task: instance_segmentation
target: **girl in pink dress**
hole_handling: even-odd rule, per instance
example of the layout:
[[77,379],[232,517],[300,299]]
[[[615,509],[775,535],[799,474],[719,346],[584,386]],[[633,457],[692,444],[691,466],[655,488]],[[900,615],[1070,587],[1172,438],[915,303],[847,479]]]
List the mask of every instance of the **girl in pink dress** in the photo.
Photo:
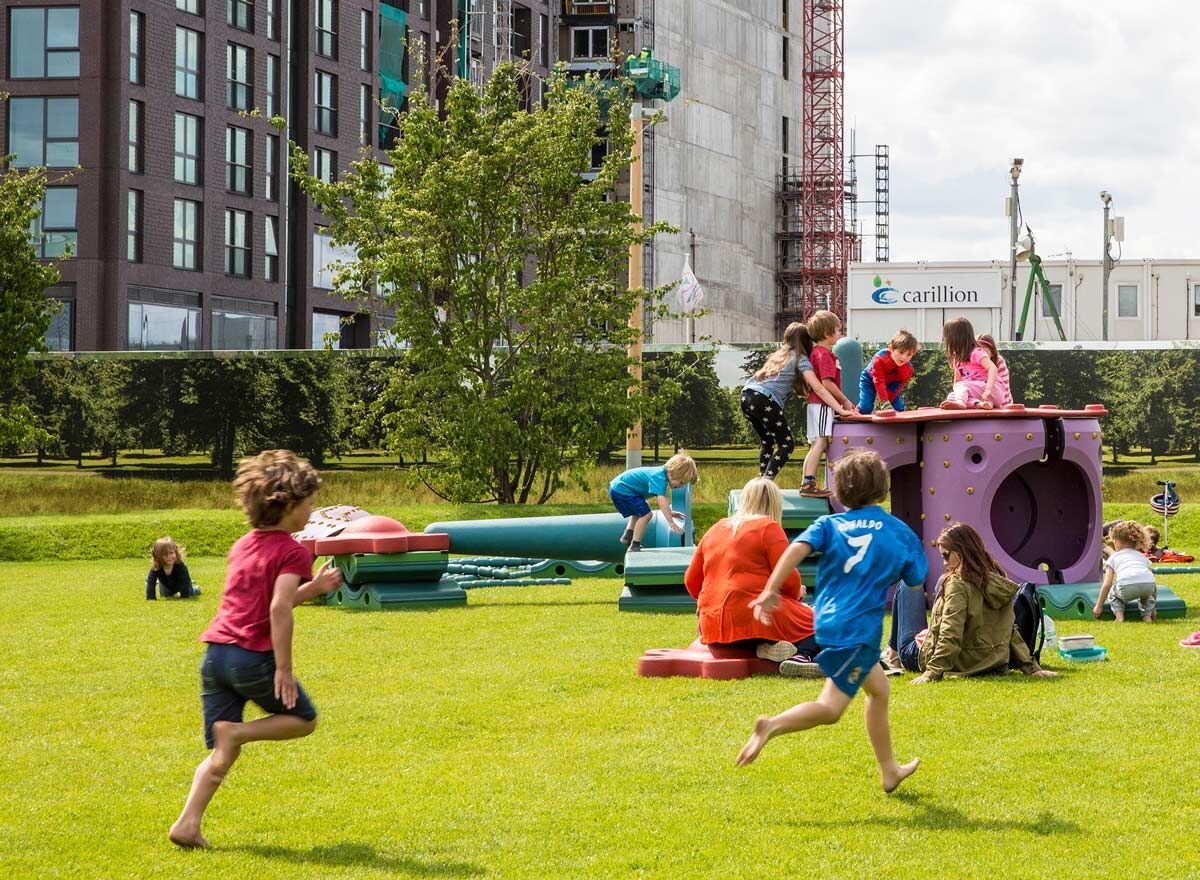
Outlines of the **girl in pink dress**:
[[978,344],[971,323],[965,318],[959,317],[947,322],[943,329],[943,340],[947,358],[955,376],[953,387],[947,398],[941,405],[947,409],[981,408],[990,409],[1011,403],[1007,380],[999,387],[999,369],[996,362],[986,349]]

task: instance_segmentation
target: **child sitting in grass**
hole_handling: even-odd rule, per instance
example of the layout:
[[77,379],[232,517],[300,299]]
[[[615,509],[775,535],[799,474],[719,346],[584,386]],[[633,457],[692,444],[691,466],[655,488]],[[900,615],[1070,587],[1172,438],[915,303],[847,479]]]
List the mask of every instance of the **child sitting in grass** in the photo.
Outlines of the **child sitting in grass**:
[[752,735],[737,758],[739,766],[751,763],[770,739],[778,735],[836,723],[860,688],[866,689],[866,726],[885,792],[891,792],[918,768],[918,759],[900,766],[893,755],[888,718],[889,685],[879,660],[882,625],[888,588],[899,580],[912,588],[924,584],[928,566],[919,539],[906,524],[877,506],[887,495],[888,476],[880,455],[870,451],[854,451],[838,459],[833,471],[834,496],[847,508],[846,512],[820,517],[799,536],[781,556],[760,596],[750,604],[757,619],[769,625],[773,611],[780,605],[780,590],[798,564],[815,551],[820,552],[817,576],[819,586],[814,607],[816,640],[822,647],[815,660],[827,679],[818,700],[800,704],[778,715],[758,717]]
[[188,569],[183,560],[183,551],[169,535],[156,540],[152,548],[151,566],[145,582],[146,600],[156,600],[156,583],[163,598],[174,596],[185,598],[199,595],[201,590],[192,583]]
[[683,534],[683,527],[678,521],[684,514],[674,512],[670,505],[670,490],[695,483],[699,477],[695,461],[684,452],[671,457],[664,466],[633,468],[618,475],[611,481],[609,489],[610,498],[619,513],[630,521],[620,539],[621,543],[629,545],[631,551],[641,551],[644,531],[653,516],[646,497],[656,497],[658,506],[672,532]]
[[1106,600],[1110,603],[1116,622],[1124,622],[1126,604],[1136,601],[1143,621],[1151,622],[1155,614],[1157,586],[1147,558],[1142,549],[1146,544],[1145,529],[1137,522],[1125,520],[1114,523],[1109,533],[1115,551],[1105,560],[1103,580],[1093,611],[1094,617],[1099,618],[1104,612]]
[[[290,536],[307,523],[320,479],[315,469],[288,450],[269,450],[240,462],[233,488],[253,528],[230,549],[226,582],[217,615],[200,639],[208,644],[201,668],[201,691],[206,745],[214,751],[198,765],[183,811],[169,831],[169,840],[184,848],[201,848],[210,846],[200,830],[205,809],[247,742],[301,738],[315,730],[317,713],[305,690],[294,677],[292,665],[293,607],[339,588],[341,573],[327,561],[313,578],[311,553]],[[244,724],[243,710],[249,699],[269,714]]]

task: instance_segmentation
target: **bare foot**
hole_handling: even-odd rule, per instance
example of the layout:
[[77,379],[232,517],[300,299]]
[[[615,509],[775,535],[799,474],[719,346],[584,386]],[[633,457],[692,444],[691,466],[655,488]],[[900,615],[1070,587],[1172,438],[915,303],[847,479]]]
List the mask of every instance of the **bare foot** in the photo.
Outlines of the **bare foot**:
[[948,410],[963,410],[967,408],[965,405],[958,401],[948,399],[939,404],[940,408]]
[[211,844],[200,832],[198,827],[194,828],[187,827],[181,818],[172,825],[168,835],[170,841],[181,848],[190,849],[205,849],[210,848]]
[[770,716],[760,716],[756,721],[754,731],[751,737],[739,754],[737,761],[737,766],[745,766],[754,761],[771,736],[769,727]]
[[904,780],[917,771],[920,761],[918,757],[906,764],[898,765],[897,774],[883,774],[882,780],[885,793],[891,793],[897,789]]

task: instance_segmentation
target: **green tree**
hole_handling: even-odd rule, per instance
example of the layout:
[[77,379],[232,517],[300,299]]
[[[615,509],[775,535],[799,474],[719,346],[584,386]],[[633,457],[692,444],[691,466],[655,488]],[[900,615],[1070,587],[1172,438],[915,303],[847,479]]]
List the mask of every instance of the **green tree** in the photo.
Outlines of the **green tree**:
[[[418,90],[400,121],[402,136],[390,153],[390,174],[372,159],[361,159],[341,181],[326,184],[307,174],[305,153],[294,148],[296,180],[327,217],[334,242],[354,248],[356,260],[337,269],[337,293],[357,302],[378,283],[396,315],[392,331],[405,344],[403,367],[392,372],[387,391],[389,449],[416,459],[425,448],[437,449],[439,464],[418,467],[418,475],[440,495],[454,500],[547,501],[568,475],[581,480],[587,465],[605,447],[615,444],[643,410],[642,395],[630,396],[625,349],[636,335],[627,322],[638,297],[645,295],[651,311],[659,310],[664,291],[629,290],[624,282],[629,245],[649,240],[663,225],[634,233],[629,205],[611,196],[630,160],[629,99],[625,85],[569,88],[562,75],[552,78],[544,107],[527,114],[520,106],[520,76],[512,65],[499,66],[480,97],[465,80],[456,82],[447,93],[443,117]],[[598,132],[606,125],[609,151],[594,180],[586,180]]]
[[45,296],[45,289],[59,281],[60,275],[55,265],[40,262],[30,230],[41,210],[46,182],[45,168],[18,170],[7,166],[7,160],[2,160],[5,166],[0,177],[0,446],[27,445],[37,440],[35,416],[18,391],[22,381],[33,373],[31,353],[45,351],[45,335],[59,306]]

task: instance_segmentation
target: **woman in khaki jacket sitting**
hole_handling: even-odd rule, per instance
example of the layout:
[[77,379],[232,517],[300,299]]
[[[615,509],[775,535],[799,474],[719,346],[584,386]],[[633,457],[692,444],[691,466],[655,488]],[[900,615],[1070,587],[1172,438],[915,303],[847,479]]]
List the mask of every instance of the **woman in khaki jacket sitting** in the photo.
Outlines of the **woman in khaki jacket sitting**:
[[978,533],[970,526],[959,522],[944,529],[937,542],[946,567],[933,605],[928,628],[925,632],[925,598],[923,589],[898,587],[893,601],[891,634],[884,663],[921,673],[912,683],[920,684],[943,679],[1007,671],[1011,661],[1025,674],[1047,677],[1057,674],[1040,668],[1016,630],[1012,601],[1018,589],[987,551]]

